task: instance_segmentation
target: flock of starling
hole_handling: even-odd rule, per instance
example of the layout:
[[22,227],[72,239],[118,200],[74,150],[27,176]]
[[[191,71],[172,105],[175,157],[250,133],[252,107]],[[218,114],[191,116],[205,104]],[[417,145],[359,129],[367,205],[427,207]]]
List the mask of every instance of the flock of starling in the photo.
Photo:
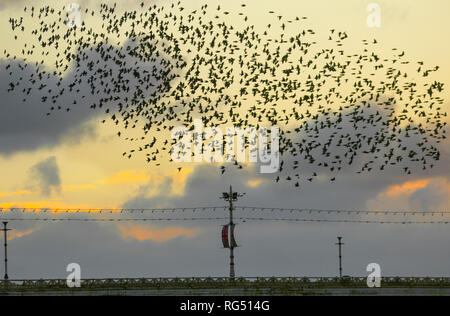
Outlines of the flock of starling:
[[[18,63],[20,68],[13,71],[7,63],[6,70],[16,78],[9,85],[9,91],[22,91],[25,101],[32,91],[37,91],[49,108],[47,115],[56,110],[69,110],[75,106],[90,106],[93,110],[103,109],[117,126],[119,136],[131,129],[143,129],[139,137],[126,137],[132,143],[132,149],[122,154],[130,159],[134,153],[143,152],[148,163],[159,165],[163,154],[169,154],[176,140],[169,137],[173,128],[183,125],[190,130],[194,129],[194,119],[201,119],[204,126],[255,128],[277,126],[280,130],[280,173],[274,175],[275,181],[288,180],[298,187],[301,180],[313,181],[319,174],[327,174],[333,182],[336,173],[347,165],[356,166],[359,173],[380,170],[397,165],[410,175],[414,163],[426,169],[439,159],[437,144],[445,137],[446,114],[441,107],[444,101],[440,96],[444,85],[430,78],[439,67],[426,68],[423,62],[411,63],[404,59],[405,53],[394,48],[389,59],[376,53],[377,40],[363,41],[360,53],[348,53],[344,48],[348,34],[332,29],[323,40],[313,41],[319,37],[307,24],[306,17],[284,17],[270,10],[257,26],[251,24],[244,4],[233,14],[220,7],[202,5],[199,9],[189,12],[179,2],[166,5],[154,5],[118,13],[116,5],[101,4],[99,12],[82,8],[82,25],[71,27],[67,25],[68,14],[65,8],[59,11],[47,6],[41,9],[25,8],[25,17],[11,18],[10,22],[15,40],[24,35],[33,36],[35,41],[24,44],[22,56],[9,54],[5,49],[5,58]],[[35,73],[23,78],[24,69],[30,64],[26,58],[42,53],[42,61],[35,64]],[[54,55],[54,70],[44,66],[44,61]],[[72,103],[62,103],[62,95],[75,94]],[[58,78],[56,86],[48,86],[47,81],[54,77]],[[87,27],[93,18],[101,27]],[[65,76],[70,72],[74,74],[69,83]],[[89,98],[96,99],[92,104],[86,104]],[[225,163],[220,170],[225,171]]]

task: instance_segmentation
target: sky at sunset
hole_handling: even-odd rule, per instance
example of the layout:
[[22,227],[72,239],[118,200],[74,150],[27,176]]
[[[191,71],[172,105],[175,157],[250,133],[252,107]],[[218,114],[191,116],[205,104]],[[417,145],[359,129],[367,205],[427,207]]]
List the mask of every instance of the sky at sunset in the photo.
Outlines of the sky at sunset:
[[[241,170],[229,169],[223,176],[216,164],[188,162],[179,170],[180,164],[164,160],[160,166],[148,166],[143,155],[136,155],[129,159],[121,154],[131,148],[129,142],[117,136],[116,126],[109,121],[101,123],[106,117],[103,112],[91,110],[81,102],[69,114],[63,111],[46,116],[48,105],[43,104],[38,97],[23,103],[20,94],[7,92],[10,77],[3,67],[14,60],[3,55],[3,50],[17,54],[31,38],[14,41],[8,19],[22,15],[24,6],[49,6],[59,9],[64,5],[76,1],[0,0],[0,207],[96,209],[196,207],[227,205],[218,197],[232,185],[234,190],[247,193],[236,203],[243,206],[357,210],[450,211],[450,142],[446,140],[438,145],[442,156],[432,169],[414,171],[408,176],[401,169],[359,174],[350,169],[343,171],[334,182],[318,177],[317,181],[304,183],[300,190],[285,182],[275,184],[273,174],[261,174],[257,165],[249,163]],[[221,248],[220,229],[221,222],[179,222],[132,223],[10,222],[9,245],[10,278],[65,278],[65,266],[74,261],[81,265],[82,277],[143,276],[223,276],[228,274],[228,252]],[[344,274],[366,276],[366,266],[372,262],[380,263],[383,275],[420,275],[448,276],[450,272],[450,232],[447,225],[385,225],[377,224],[249,222],[237,224],[236,274],[248,276],[288,275],[333,276],[337,274],[337,249],[334,244],[338,235],[344,238]],[[446,0],[409,0],[377,1],[381,8],[381,28],[370,28],[366,25],[368,1],[354,0],[283,1],[253,0],[245,2],[249,21],[259,27],[267,25],[267,12],[273,10],[284,16],[308,16],[307,24],[325,39],[330,29],[346,31],[349,36],[348,51],[358,50],[363,39],[377,39],[379,53],[389,55],[394,47],[405,52],[409,61],[422,61],[430,67],[440,66],[433,78],[444,83],[444,110],[449,111],[450,93],[450,22],[448,18],[450,2]],[[196,10],[205,3],[213,7],[220,5],[231,12],[237,12],[244,1],[187,0],[182,2],[187,10]],[[139,9],[140,1],[117,1],[119,11]],[[99,9],[98,1],[79,0],[80,8]],[[88,26],[100,27],[98,20],[87,16],[84,20]],[[50,56],[44,59],[44,67],[54,68],[55,59]],[[144,0],[145,4],[170,5],[166,0]],[[43,58],[38,55],[27,60],[32,65]],[[435,215],[436,220],[450,219],[450,214]],[[218,216],[227,218],[228,212],[222,211]],[[238,19],[230,13],[230,22]],[[14,217],[7,212],[3,217]]]

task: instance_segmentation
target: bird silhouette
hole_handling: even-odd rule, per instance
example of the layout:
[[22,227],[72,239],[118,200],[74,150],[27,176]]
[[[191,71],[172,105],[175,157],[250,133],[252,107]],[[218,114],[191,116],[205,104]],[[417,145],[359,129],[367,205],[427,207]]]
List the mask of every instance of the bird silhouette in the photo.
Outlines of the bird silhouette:
[[[302,178],[310,182],[321,173],[330,173],[332,183],[345,164],[354,166],[358,173],[380,171],[399,165],[406,174],[411,174],[412,166],[419,164],[424,170],[441,157],[437,144],[445,137],[446,113],[442,107],[443,84],[431,77],[440,67],[427,68],[423,60],[415,64],[405,60],[406,52],[394,48],[391,56],[383,56],[376,51],[378,40],[364,40],[360,51],[346,50],[344,46],[348,33],[331,29],[325,42],[317,42],[316,32],[306,25],[306,17],[286,17],[270,9],[262,25],[254,25],[243,11],[250,6],[242,4],[239,12],[204,5],[190,13],[179,2],[168,5],[146,5],[143,1],[137,8],[118,12],[117,5],[101,4],[99,12],[84,10],[85,15],[98,19],[100,27],[89,27],[84,21],[78,26],[62,25],[68,18],[65,8],[59,10],[49,7],[24,9],[25,17],[9,18],[12,36],[16,40],[31,36],[35,41],[26,43],[19,54],[14,55],[4,50],[4,57],[9,60],[5,68],[13,79],[8,86],[8,92],[21,91],[25,102],[34,93],[40,94],[42,102],[49,105],[48,117],[54,111],[87,105],[94,111],[104,111],[117,128],[118,137],[137,128],[142,130],[142,137],[127,137],[126,141],[139,142],[122,155],[130,159],[135,153],[144,152],[147,163],[159,165],[164,155],[170,155],[176,140],[168,141],[166,134],[181,125],[193,132],[195,119],[200,119],[204,127],[225,127],[229,125],[245,128],[279,127],[280,172],[288,173],[285,177],[275,175],[277,184],[282,178],[300,188],[300,174],[293,171],[308,164],[320,169]],[[412,80],[411,69],[421,74],[424,85]],[[43,67],[51,53],[55,57],[53,69]],[[40,56],[35,65],[27,60],[31,56]],[[35,70],[28,77],[27,65]],[[225,173],[227,165],[221,165],[221,174]],[[232,14],[239,23],[230,22]],[[242,165],[235,163],[236,169],[243,169]],[[244,148],[249,149],[250,138]]]

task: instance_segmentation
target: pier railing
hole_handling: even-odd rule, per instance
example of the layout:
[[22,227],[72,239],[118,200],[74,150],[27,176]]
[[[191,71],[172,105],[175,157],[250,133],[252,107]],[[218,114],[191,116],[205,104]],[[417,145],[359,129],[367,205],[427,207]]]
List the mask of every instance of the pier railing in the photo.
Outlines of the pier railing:
[[[345,277],[341,278],[335,277],[237,277],[233,278],[223,277],[175,277],[171,278],[118,278],[96,279],[81,279],[81,287],[77,288],[68,288],[66,279],[51,279],[17,280],[0,281],[0,292],[23,291],[69,290],[73,291],[80,290],[94,290],[117,289],[129,290],[136,289],[227,289],[237,288],[244,289],[276,289],[315,288],[367,288],[367,277]],[[381,277],[381,287],[400,288],[450,288],[450,277]]]

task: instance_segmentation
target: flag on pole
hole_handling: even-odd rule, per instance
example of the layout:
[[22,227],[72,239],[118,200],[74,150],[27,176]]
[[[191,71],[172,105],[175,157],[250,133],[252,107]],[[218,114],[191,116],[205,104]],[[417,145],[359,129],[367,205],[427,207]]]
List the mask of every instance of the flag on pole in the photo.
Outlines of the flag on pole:
[[228,225],[224,225],[222,231],[222,239],[223,247],[226,248],[231,248],[229,247],[228,234],[228,226],[230,225],[226,224]]
[[234,237],[234,231],[235,225],[233,224],[231,224],[230,231],[230,239],[231,247],[235,248],[236,246],[237,248],[237,244]]
[[235,240],[234,235],[235,224],[226,224],[228,225],[224,225],[222,229],[222,240],[223,246],[224,248],[228,248],[232,247],[233,248],[237,247],[237,244]]

